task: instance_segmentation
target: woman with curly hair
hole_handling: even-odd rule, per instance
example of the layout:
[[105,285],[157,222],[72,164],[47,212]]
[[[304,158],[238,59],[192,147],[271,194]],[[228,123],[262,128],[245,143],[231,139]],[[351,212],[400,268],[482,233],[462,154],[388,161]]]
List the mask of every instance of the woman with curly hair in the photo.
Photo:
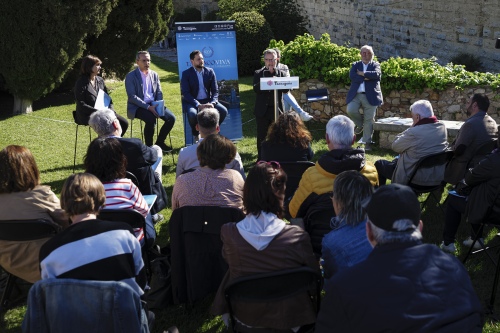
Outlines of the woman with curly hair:
[[279,116],[276,122],[272,124],[269,128],[266,140],[262,143],[261,150],[261,159],[267,161],[273,160],[278,161],[307,161],[311,160],[314,154],[311,148],[311,142],[312,138],[311,134],[307,129],[300,117],[294,112],[285,112]]

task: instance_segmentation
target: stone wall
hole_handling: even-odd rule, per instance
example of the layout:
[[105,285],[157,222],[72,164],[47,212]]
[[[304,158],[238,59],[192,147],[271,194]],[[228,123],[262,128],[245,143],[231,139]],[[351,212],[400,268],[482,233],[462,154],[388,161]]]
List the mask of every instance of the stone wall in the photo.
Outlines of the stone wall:
[[202,17],[208,13],[209,12],[218,9],[217,2],[218,1],[202,0],[173,0],[173,4],[175,13],[179,13],[183,12],[186,8],[194,8],[199,9],[202,13]]
[[[433,106],[434,112],[439,119],[446,120],[456,120],[460,121],[465,119],[466,104],[470,97],[475,93],[484,93],[490,98],[490,107],[488,112],[500,125],[500,89],[495,90],[489,87],[473,87],[460,90],[451,87],[443,91],[437,91],[430,89],[426,89],[422,92],[398,91],[392,91],[387,95],[384,96],[384,104],[377,109],[377,118],[393,117],[397,116],[402,117],[410,117],[409,106],[418,99],[426,99],[430,101]],[[328,88],[333,104],[333,108],[331,108],[328,102],[317,102],[311,103],[311,108],[316,116],[320,118],[322,122],[327,122],[330,118],[338,114],[346,114],[346,105],[345,100],[349,86],[342,86],[331,87],[317,80],[308,80],[300,83],[300,89],[291,91],[301,106],[306,104],[306,96],[305,92],[309,89]]]
[[441,64],[448,63],[451,58],[461,52],[469,53],[480,57],[486,70],[493,72],[500,72],[500,50],[494,49],[496,38],[500,38],[500,2],[489,0],[456,0],[452,1],[436,0],[406,0],[402,1],[386,0],[297,0],[309,20],[308,30],[317,38],[327,31],[333,42],[340,45],[349,44],[358,47],[367,44],[372,45],[379,59],[386,59],[392,56],[399,56],[407,58],[427,58],[435,55]]

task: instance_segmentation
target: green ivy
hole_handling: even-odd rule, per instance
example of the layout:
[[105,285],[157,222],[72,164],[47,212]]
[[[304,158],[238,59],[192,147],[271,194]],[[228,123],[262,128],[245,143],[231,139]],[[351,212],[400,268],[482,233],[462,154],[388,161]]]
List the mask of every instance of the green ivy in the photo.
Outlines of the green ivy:
[[[350,86],[349,71],[353,62],[360,60],[359,49],[347,46],[340,46],[331,42],[329,34],[325,33],[317,40],[310,34],[299,35],[292,41],[285,45],[283,41],[271,40],[269,47],[278,47],[282,52],[281,61],[291,67],[291,75],[298,76],[303,80],[312,79],[317,79],[333,86],[341,84]],[[393,90],[421,91],[425,88],[430,88],[438,90],[443,90],[453,85],[456,89],[463,89],[470,86],[487,85],[495,89],[500,87],[500,75],[497,74],[467,71],[463,65],[455,65],[451,63],[444,66],[437,63],[435,58],[423,59],[391,58],[381,62],[382,78],[382,87],[385,94]]]

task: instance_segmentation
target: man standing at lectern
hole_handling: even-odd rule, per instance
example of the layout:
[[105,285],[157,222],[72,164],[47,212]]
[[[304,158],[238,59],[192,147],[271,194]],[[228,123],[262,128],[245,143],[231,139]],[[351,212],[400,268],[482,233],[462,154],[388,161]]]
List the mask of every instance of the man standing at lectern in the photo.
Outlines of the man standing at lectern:
[[[260,90],[260,79],[264,77],[286,77],[286,73],[277,69],[277,54],[275,50],[271,49],[264,50],[264,60],[265,66],[260,69],[255,71],[253,82],[253,89],[256,94],[256,99],[254,113],[256,118],[257,132],[257,138],[258,160],[260,160],[260,154],[261,144],[265,139],[269,127],[274,121],[275,116],[274,103],[274,90]],[[278,90],[278,106],[280,110],[283,110],[282,99],[282,94],[290,90]]]

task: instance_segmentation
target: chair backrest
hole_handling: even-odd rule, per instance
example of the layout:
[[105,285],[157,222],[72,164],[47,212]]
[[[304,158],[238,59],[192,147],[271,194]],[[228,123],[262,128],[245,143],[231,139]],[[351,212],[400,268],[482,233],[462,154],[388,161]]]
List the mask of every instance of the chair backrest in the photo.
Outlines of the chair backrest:
[[208,294],[217,290],[226,272],[228,267],[222,256],[222,242],[220,238],[220,231],[223,224],[230,222],[238,222],[244,218],[244,214],[240,209],[232,207],[202,206],[185,206],[174,210],[169,223],[171,246],[171,262],[173,298],[175,303],[191,303],[204,297]]
[[309,168],[315,165],[313,162],[307,161],[279,161],[280,165],[287,175],[287,180],[285,194],[286,199],[290,198],[298,187],[301,178],[304,172]]
[[497,138],[495,138],[485,142],[476,148],[472,157],[468,163],[467,168],[467,169],[475,167],[485,156],[489,154],[496,148],[497,148]]
[[148,332],[147,317],[142,308],[139,295],[126,283],[113,281],[98,281],[67,279],[44,279],[35,283],[29,293],[27,309],[22,327],[24,333],[55,333],[72,332],[76,333],[91,332],[95,333]]
[[315,89],[307,90],[306,93],[306,97],[307,101],[311,101],[328,100],[329,96],[329,93],[327,89],[325,88],[321,88],[323,89]]
[[[419,169],[423,169],[430,168],[438,166],[445,165],[453,158],[453,150],[446,150],[441,152],[433,154],[423,157],[418,161],[412,174],[409,178],[409,186],[412,186],[412,181],[414,177],[417,173]],[[438,185],[440,184],[435,184]]]
[[31,220],[10,220],[0,221],[0,240],[11,241],[29,241],[51,237],[60,231],[61,227],[55,223],[47,219],[33,219]]
[[[101,209],[98,215],[98,219],[109,221],[123,222],[129,224],[133,228],[145,228],[145,218],[142,214],[137,211],[133,209]],[[144,230],[144,236],[146,233]]]
[[125,176],[126,178],[131,180],[134,184],[135,185],[139,188],[140,188],[139,183],[140,185],[139,181],[135,175],[135,174],[129,171],[126,171],[126,175]]
[[268,302],[284,300],[305,292],[308,292],[315,307],[316,312],[319,311],[321,295],[321,275],[318,271],[306,266],[295,268],[253,275],[237,278],[228,283],[225,289],[225,297],[228,307],[230,316],[234,328],[234,317],[239,315],[233,312],[233,302],[249,302],[253,303],[260,302]]
[[76,125],[79,125],[88,126],[88,123],[82,122],[78,119],[77,112],[78,111],[72,111],[73,118]]
[[333,192],[327,192],[316,197],[313,203],[308,208],[304,218],[305,229],[309,234],[314,253],[319,257],[322,255],[322,241],[324,236],[332,230],[330,224],[331,219],[336,215],[333,206],[331,198]]

